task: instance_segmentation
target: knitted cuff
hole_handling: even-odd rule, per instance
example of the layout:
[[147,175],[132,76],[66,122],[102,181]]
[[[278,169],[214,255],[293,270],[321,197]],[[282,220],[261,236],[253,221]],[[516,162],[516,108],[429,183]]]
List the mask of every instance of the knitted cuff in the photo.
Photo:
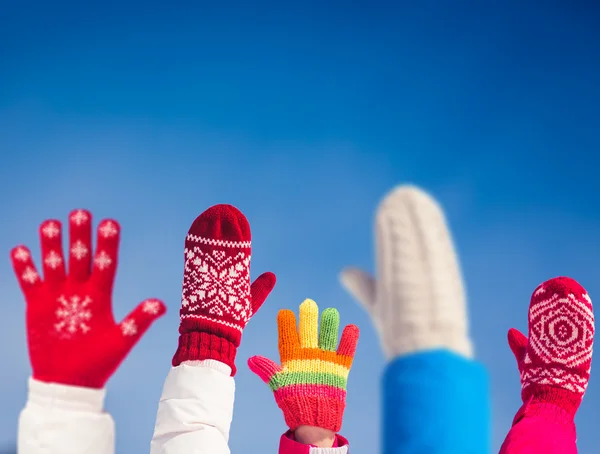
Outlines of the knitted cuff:
[[[276,393],[276,398],[278,406],[283,412],[286,423],[291,430],[295,430],[298,426],[307,425],[330,430],[337,433],[341,429],[345,404],[345,399],[341,399],[322,396],[278,396]],[[344,391],[340,391],[345,395]]]
[[583,396],[580,394],[561,388],[542,385],[528,385],[522,392],[522,401],[525,403],[542,403],[554,405],[561,408],[572,417],[575,415],[581,403]]
[[172,364],[175,368],[184,361],[194,361],[211,359],[222,362],[231,368],[231,376],[236,375],[235,358],[237,349],[235,345],[225,338],[204,332],[188,332],[180,335],[178,348],[172,360]]

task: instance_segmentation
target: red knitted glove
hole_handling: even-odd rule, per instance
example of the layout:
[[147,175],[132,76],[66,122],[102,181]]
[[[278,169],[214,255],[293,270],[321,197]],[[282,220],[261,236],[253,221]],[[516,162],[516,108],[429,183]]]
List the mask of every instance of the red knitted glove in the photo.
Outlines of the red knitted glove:
[[235,375],[236,370],[234,362],[237,348],[240,344],[243,330],[250,319],[258,310],[274,287],[276,279],[273,273],[265,273],[258,277],[254,283],[250,286],[251,233],[248,221],[238,209],[230,205],[217,205],[210,208],[196,218],[189,230],[185,243],[185,262],[182,298],[179,345],[172,362],[173,366],[178,366],[182,361],[193,360],[214,359],[230,366],[232,370],[231,375]]
[[508,343],[517,360],[521,378],[523,402],[534,401],[551,403],[561,407],[574,416],[585,393],[590,375],[594,333],[594,319],[591,300],[585,289],[574,280],[567,277],[558,277],[545,282],[536,288],[532,296],[529,309],[529,339],[515,329],[508,330]]
[[112,289],[115,276],[120,233],[119,224],[113,220],[104,220],[99,224],[97,246],[92,266],[91,214],[84,210],[75,210],[70,215],[69,231],[70,235],[68,273],[66,273],[62,247],[61,223],[56,220],[45,221],[40,228],[44,281],[36,270],[29,249],[24,246],[17,246],[11,252],[12,263],[27,303],[26,315],[28,344],[34,379],[45,382],[94,388],[102,388],[143,334],[155,320],[164,314],[166,308],[161,301],[154,299],[145,300],[119,324],[115,322],[112,311]]

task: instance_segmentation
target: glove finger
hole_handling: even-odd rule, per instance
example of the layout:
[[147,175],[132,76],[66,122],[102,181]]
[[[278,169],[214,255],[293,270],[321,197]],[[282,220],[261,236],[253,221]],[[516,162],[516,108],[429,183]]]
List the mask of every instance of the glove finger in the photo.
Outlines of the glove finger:
[[40,276],[33,261],[30,250],[25,246],[21,245],[11,249],[11,259],[14,271],[20,286],[26,297],[29,292],[42,284]]
[[359,328],[356,325],[350,324],[344,328],[339,345],[337,351],[338,354],[352,358],[354,357],[356,350],[360,334]]
[[268,384],[274,375],[282,370],[281,367],[271,360],[261,356],[254,356],[248,359],[248,365],[251,371],[261,378],[264,383]]
[[59,220],[47,220],[41,224],[39,229],[44,278],[45,283],[63,282],[65,278],[65,267],[63,250],[62,245],[62,226]]
[[367,273],[357,268],[350,267],[343,270],[340,274],[339,278],[342,285],[349,294],[369,312],[373,306],[375,301],[376,285],[374,278]]
[[323,350],[332,351],[336,351],[338,339],[340,319],[339,312],[334,308],[326,308],[321,315],[321,323],[319,335],[319,348]]
[[107,291],[112,290],[116,273],[118,258],[118,254],[120,239],[120,226],[117,221],[109,219],[105,219],[98,225],[97,232],[97,241],[92,274],[92,278],[99,287]]
[[141,303],[127,316],[117,326],[120,334],[116,337],[121,339],[119,343],[121,351],[121,357],[124,358],[133,347],[140,339],[152,324],[166,312],[166,307],[163,302],[157,299],[147,299]]
[[299,312],[299,330],[300,344],[301,348],[318,348],[318,307],[315,301],[307,299],[300,305]]
[[251,287],[252,311],[253,316],[260,308],[273,289],[276,282],[276,278],[275,273],[267,272],[262,274],[252,283]]
[[278,327],[278,339],[280,358],[283,364],[292,359],[296,350],[300,348],[300,342],[298,334],[296,318],[294,312],[287,309],[279,310],[277,321]]
[[82,209],[78,209],[71,212],[69,216],[69,277],[80,282],[86,281],[90,275],[92,243],[91,233],[92,227],[92,216],[90,212]]
[[508,332],[508,343],[511,350],[518,364],[522,362],[525,356],[528,343],[528,338],[517,329],[511,328]]

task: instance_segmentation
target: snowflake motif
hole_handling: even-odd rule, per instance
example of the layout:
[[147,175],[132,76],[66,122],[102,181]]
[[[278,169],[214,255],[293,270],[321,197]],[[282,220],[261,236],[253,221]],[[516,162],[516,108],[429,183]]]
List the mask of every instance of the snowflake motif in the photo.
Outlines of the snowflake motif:
[[108,254],[104,251],[101,251],[97,256],[94,261],[97,267],[101,270],[103,270],[110,266],[112,262],[112,260]]
[[594,330],[594,318],[590,307],[586,305],[585,298],[580,300],[572,294],[562,297],[556,294],[549,298],[538,301],[531,306],[530,313],[530,324],[531,328],[530,345],[538,358],[545,363],[556,363],[563,364],[568,367],[577,367],[591,359]]
[[76,210],[78,211],[74,212],[70,219],[71,219],[72,222],[78,226],[80,226],[87,221],[88,221],[88,215],[82,210]]
[[221,250],[203,251],[197,247],[187,250],[182,297],[182,307],[185,314],[221,319],[227,319],[227,323],[232,323],[240,329],[246,324],[252,314],[250,298],[249,268],[250,256],[240,250],[233,256]]
[[34,284],[39,278],[39,276],[37,272],[32,268],[31,267],[27,267],[22,275],[22,280],[30,284]]
[[159,313],[161,306],[159,302],[155,300],[147,300],[143,305],[142,311],[148,314],[155,315]]
[[72,256],[78,260],[82,259],[88,255],[88,249],[83,242],[78,240],[73,245],[70,250]]
[[54,270],[58,268],[63,262],[63,261],[62,257],[58,253],[54,251],[50,251],[46,257],[45,256],[44,262],[48,267]]
[[133,319],[127,319],[121,323],[121,329],[123,336],[134,336],[138,331],[137,325]]
[[55,329],[59,332],[74,336],[78,331],[85,335],[91,329],[88,323],[92,317],[92,313],[89,307],[92,302],[92,298],[86,297],[82,298],[76,295],[73,295],[67,298],[61,295],[58,299],[60,306],[56,311],[56,315],[59,321],[55,325]]
[[53,238],[59,235],[60,231],[60,230],[58,226],[55,222],[49,222],[42,228],[42,232],[45,237],[49,238]]
[[114,223],[110,221],[106,221],[104,224],[99,227],[99,231],[101,236],[105,238],[113,237],[118,233],[118,229]]
[[15,251],[14,254],[14,258],[22,262],[26,262],[30,257],[30,254],[27,249],[26,249],[22,247],[18,247]]

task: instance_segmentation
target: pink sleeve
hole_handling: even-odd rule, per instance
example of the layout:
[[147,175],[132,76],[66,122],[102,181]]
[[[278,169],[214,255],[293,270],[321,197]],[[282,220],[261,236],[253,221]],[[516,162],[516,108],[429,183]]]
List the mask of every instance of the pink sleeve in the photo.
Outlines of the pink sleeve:
[[513,425],[500,450],[500,454],[577,454],[576,439],[576,430],[573,416],[558,406],[546,403],[534,403],[528,402],[522,406],[514,418]]
[[348,440],[339,435],[336,435],[336,439],[332,448],[318,448],[314,446],[300,443],[295,440],[293,432],[289,431],[282,435],[280,441],[279,454],[348,454],[349,451]]

